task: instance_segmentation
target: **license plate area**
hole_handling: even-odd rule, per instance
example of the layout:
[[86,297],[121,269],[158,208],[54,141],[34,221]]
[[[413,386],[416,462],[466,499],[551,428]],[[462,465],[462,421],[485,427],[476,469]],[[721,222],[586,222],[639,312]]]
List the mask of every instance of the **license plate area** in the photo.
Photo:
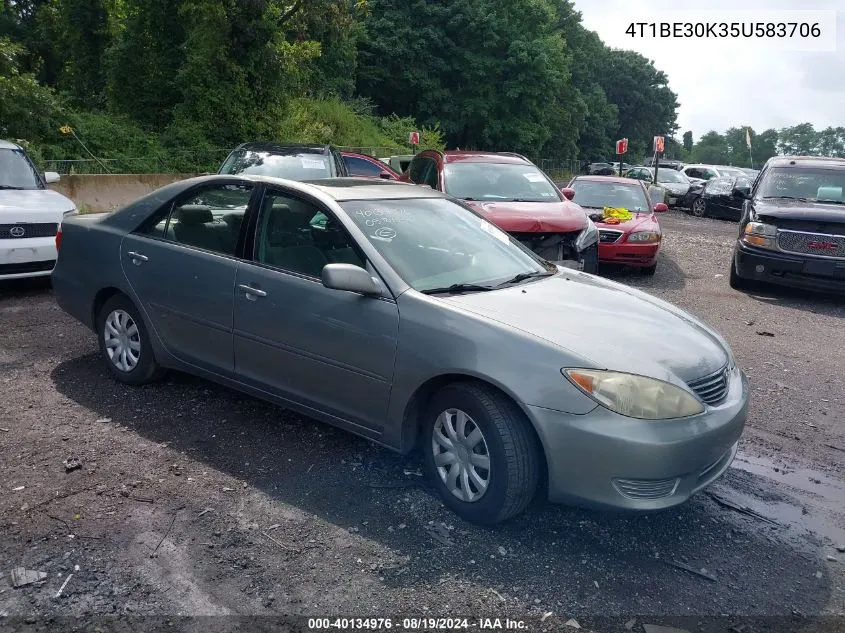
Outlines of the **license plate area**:
[[837,269],[836,262],[832,261],[816,260],[806,260],[803,265],[802,270],[803,274],[832,277],[836,275]]

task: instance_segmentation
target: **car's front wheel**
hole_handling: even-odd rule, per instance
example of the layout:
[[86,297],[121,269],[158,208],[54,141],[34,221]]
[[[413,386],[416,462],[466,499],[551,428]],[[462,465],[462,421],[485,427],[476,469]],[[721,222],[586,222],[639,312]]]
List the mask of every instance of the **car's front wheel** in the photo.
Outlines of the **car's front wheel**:
[[707,212],[707,208],[706,201],[701,197],[697,197],[692,204],[691,209],[692,214],[698,217],[704,217]]
[[753,289],[756,285],[755,280],[746,279],[738,275],[734,261],[731,261],[730,267],[729,282],[730,287],[736,290],[745,291]]
[[119,381],[129,384],[137,385],[146,383],[156,379],[162,374],[162,369],[156,361],[145,326],[134,304],[124,295],[116,295],[107,300],[100,311],[97,319],[99,346],[103,357],[109,370]]
[[598,250],[598,242],[588,248],[582,253],[582,271],[592,274],[597,274],[598,272],[599,261]]
[[421,437],[426,472],[447,506],[466,521],[482,524],[494,524],[521,513],[535,496],[540,477],[541,457],[539,443],[523,412],[508,398],[494,389],[474,383],[454,383],[439,390],[431,399],[427,408]]

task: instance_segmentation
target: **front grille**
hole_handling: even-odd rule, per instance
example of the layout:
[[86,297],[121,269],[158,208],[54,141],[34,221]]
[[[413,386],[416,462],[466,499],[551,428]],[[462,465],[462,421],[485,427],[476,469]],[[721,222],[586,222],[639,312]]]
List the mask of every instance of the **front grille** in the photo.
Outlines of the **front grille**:
[[688,383],[689,387],[707,404],[713,406],[717,405],[723,401],[727,395],[728,385],[728,372],[726,368],[723,368],[712,374]]
[[620,239],[623,234],[622,231],[603,229],[599,229],[599,238],[601,243],[612,243],[616,242]]
[[671,496],[675,491],[679,481],[676,477],[667,479],[650,480],[630,479],[617,479],[613,480],[613,484],[617,490],[622,495],[632,499],[651,500]]
[[21,274],[38,272],[51,271],[55,266],[55,260],[49,260],[47,261],[33,262],[10,264],[0,264],[0,276],[4,275]]
[[819,256],[845,258],[845,236],[822,233],[812,233],[786,230],[780,229],[778,233],[778,246],[782,251],[800,254]]
[[58,227],[58,223],[18,223],[16,224],[0,224],[0,239],[22,239],[31,238],[52,237],[56,235]]

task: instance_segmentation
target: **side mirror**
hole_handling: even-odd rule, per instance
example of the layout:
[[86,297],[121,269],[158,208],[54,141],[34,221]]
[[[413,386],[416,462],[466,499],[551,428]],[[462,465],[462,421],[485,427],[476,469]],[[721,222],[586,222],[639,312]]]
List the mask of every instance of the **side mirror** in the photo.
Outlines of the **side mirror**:
[[742,199],[746,199],[750,197],[750,186],[740,186],[734,187],[732,191],[733,197]]
[[666,212],[668,211],[668,207],[665,203],[661,202],[660,203],[656,203],[653,208],[653,211],[659,213]]
[[55,183],[60,181],[60,174],[56,172],[44,172],[45,183],[50,184]]
[[567,187],[561,188],[561,192],[566,199],[569,200],[573,200],[575,196],[575,190],[571,188]]
[[382,285],[370,275],[364,268],[351,264],[329,264],[323,267],[321,275],[323,286],[330,289],[345,291],[369,296],[382,294]]
[[393,175],[390,172],[386,171],[381,171],[378,178],[386,180],[390,180],[394,179]]

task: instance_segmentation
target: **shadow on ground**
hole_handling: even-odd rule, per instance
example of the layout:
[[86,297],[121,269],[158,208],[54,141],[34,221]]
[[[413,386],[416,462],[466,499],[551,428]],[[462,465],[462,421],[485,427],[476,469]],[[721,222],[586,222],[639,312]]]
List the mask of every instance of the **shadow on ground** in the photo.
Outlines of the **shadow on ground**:
[[[415,459],[400,456],[344,432],[289,413],[274,406],[183,374],[172,374],[164,383],[135,389],[115,383],[94,353],[59,364],[51,375],[58,391],[97,415],[155,442],[164,442],[190,459],[238,478],[275,501],[296,507],[340,527],[356,527],[360,536],[380,543],[408,559],[405,568],[383,570],[385,585],[426,593],[427,587],[458,578],[531,603],[564,604],[573,615],[659,613],[667,615],[820,613],[831,591],[830,578],[813,556],[778,536],[775,527],[726,510],[704,494],[679,508],[651,515],[606,515],[537,502],[526,514],[500,527],[482,528],[466,524],[447,511],[423,486]],[[694,571],[670,565],[674,561]],[[731,473],[722,482],[730,486]]]

